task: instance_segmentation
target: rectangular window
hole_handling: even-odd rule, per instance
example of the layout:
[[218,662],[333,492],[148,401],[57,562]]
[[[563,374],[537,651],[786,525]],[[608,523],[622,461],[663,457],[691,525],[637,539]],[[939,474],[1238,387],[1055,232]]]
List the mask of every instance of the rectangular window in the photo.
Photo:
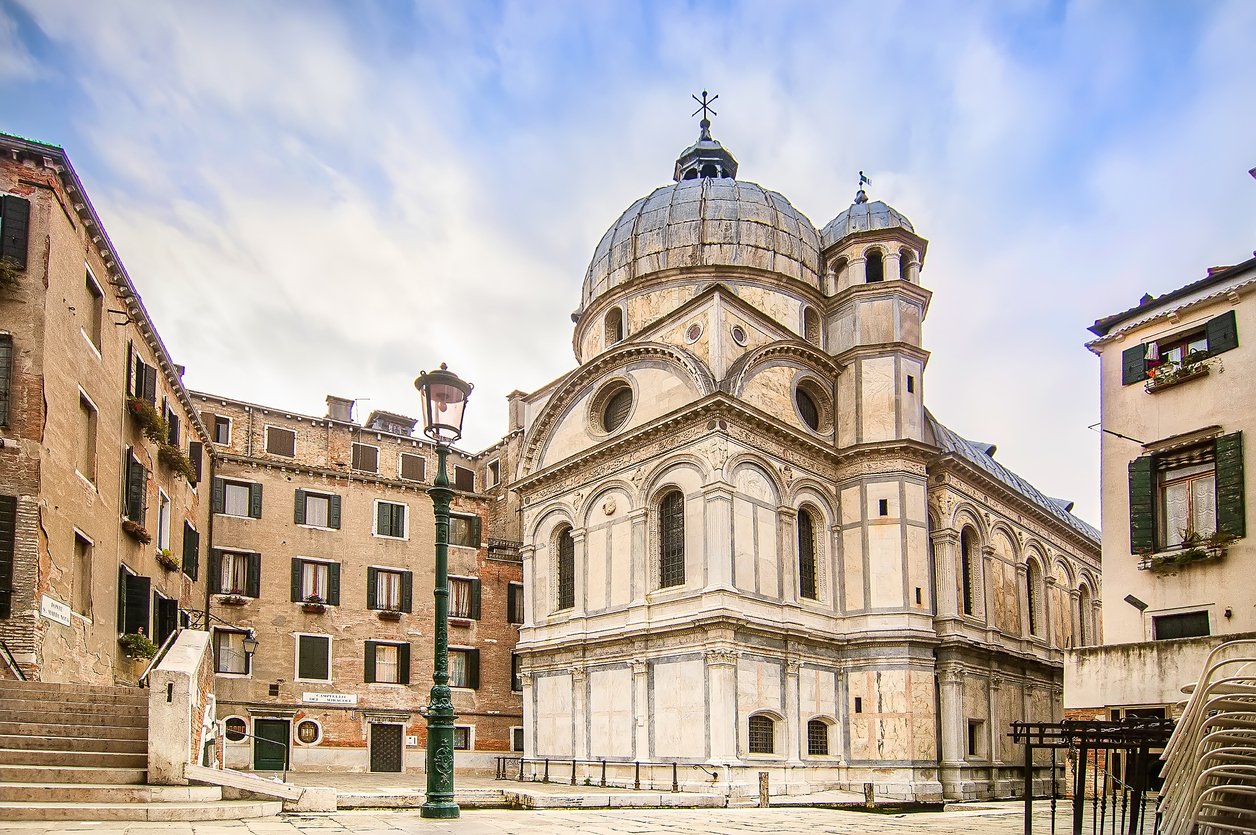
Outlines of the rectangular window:
[[156,539],[156,546],[159,551],[168,551],[170,547],[171,505],[170,500],[164,491],[159,489],[158,496],[158,509]]
[[829,728],[827,724],[818,720],[812,720],[807,723],[807,736],[808,754],[814,756],[824,756],[829,754],[828,737]]
[[367,571],[367,608],[373,610],[411,612],[412,582],[412,573],[407,571],[369,567]]
[[322,528],[339,529],[341,525],[341,498],[335,495],[296,489],[295,494],[295,505],[294,520],[296,524]]
[[500,463],[497,459],[488,463],[487,468],[489,487],[496,487],[500,482]]
[[12,495],[0,495],[0,619],[11,617],[12,609],[13,577],[15,545],[17,498]]
[[522,624],[524,620],[524,585],[521,583],[509,583],[508,588],[507,615],[507,622],[511,624]]
[[1206,537],[1216,531],[1216,493],[1215,462],[1170,466],[1158,472],[1158,507],[1160,519],[1159,542],[1161,547],[1168,548],[1179,547],[1199,537]]
[[153,633],[150,639],[159,647],[163,646],[167,639],[178,629],[180,612],[178,601],[155,591],[153,602]]
[[407,535],[407,505],[381,501],[376,501],[376,526],[374,532],[377,536],[404,539]]
[[135,456],[128,448],[126,460],[126,477],[125,508],[126,517],[142,526],[145,524],[148,472]]
[[889,511],[888,508],[888,499],[878,499],[878,514],[883,517],[888,516]]
[[420,455],[408,453],[401,453],[399,457],[399,475],[402,480],[417,481],[423,481],[425,477],[425,459]]
[[1166,640],[1195,637],[1202,637],[1210,635],[1210,627],[1208,613],[1204,611],[1192,612],[1158,616],[1153,616],[1154,640]]
[[19,270],[27,266],[30,203],[27,199],[13,195],[4,195],[0,200],[0,258],[11,260]]
[[862,713],[862,697],[855,696],[854,701],[854,708],[853,712],[857,714]]
[[262,506],[262,487],[261,483],[237,481],[215,478],[213,493],[213,512],[232,516],[248,518],[261,518]]
[[87,617],[91,617],[91,590],[93,542],[75,530],[74,538],[75,572],[73,581],[72,604],[74,611]]
[[449,525],[449,545],[478,548],[480,544],[481,530],[480,520],[478,516],[451,515]]
[[479,685],[479,651],[475,649],[460,649],[451,648],[448,655],[449,665],[450,687],[478,689]]
[[340,604],[340,563],[298,557],[291,561],[291,601],[296,602],[319,603],[335,606]]
[[79,440],[78,459],[76,467],[79,474],[94,484],[96,480],[97,435],[98,415],[96,407],[87,396],[80,389],[79,404]]
[[295,457],[295,441],[296,433],[292,430],[279,427],[267,426],[265,431],[266,441],[266,452],[285,457]]
[[453,730],[454,731],[453,746],[454,750],[471,750],[472,726],[455,726]]
[[137,355],[134,359],[134,369],[131,393],[136,397],[146,400],[155,406],[157,402],[157,385],[156,368],[148,365]]
[[408,684],[410,680],[410,647],[408,643],[399,643],[366,641],[364,653],[364,679],[366,683]]
[[480,619],[480,581],[474,578],[448,577],[450,595],[449,608],[449,617],[465,619]]
[[518,653],[511,653],[511,690],[515,692],[520,692],[523,690],[522,679],[520,672],[520,657]]
[[229,445],[231,442],[231,427],[232,423],[230,418],[216,415],[211,415],[210,428],[213,435],[213,443],[221,445]]
[[305,601],[323,601],[327,599],[329,583],[329,565],[325,563],[304,562],[302,566],[302,596]]
[[244,649],[244,640],[247,633],[243,631],[216,629],[214,635],[214,653],[217,673],[247,675],[250,671],[250,660]]
[[149,577],[137,575],[124,566],[119,566],[119,595],[119,632],[127,634],[142,632],[146,635],[150,635],[150,617],[151,581]]
[[10,426],[10,414],[12,371],[13,340],[11,334],[7,332],[0,332],[0,426]]
[[214,593],[244,596],[256,598],[260,592],[260,554],[248,552],[233,551],[217,549],[211,553],[210,574],[211,589]]
[[914,393],[914,378],[912,375],[908,375],[906,379],[906,389],[908,393]]
[[474,492],[475,486],[474,472],[470,469],[459,466],[454,466],[454,487],[458,490],[468,492]]
[[331,640],[330,636],[314,635],[298,635],[297,640],[297,672],[296,676],[298,680],[331,681],[330,659],[330,650]]
[[524,748],[524,729],[521,727],[511,727],[512,752],[523,752]]
[[1217,532],[1234,539],[1246,534],[1242,434],[1236,431],[1204,443],[1136,458],[1128,464],[1131,553],[1146,555],[1161,549],[1201,550],[1209,548],[1208,537]]
[[194,581],[198,579],[199,573],[199,533],[190,523],[185,520],[183,530],[182,572]]
[[86,311],[87,321],[83,331],[95,349],[99,354],[102,344],[102,329],[105,310],[104,293],[89,269],[85,269]]
[[165,399],[163,399],[163,415],[167,425],[167,442],[176,448],[180,446],[180,423],[178,415]]
[[982,756],[982,744],[984,721],[969,719],[967,727],[967,753],[969,756],[978,757]]
[[351,449],[351,469],[374,473],[378,472],[378,465],[379,451],[378,447],[353,442]]
[[1169,335],[1129,348],[1122,352],[1122,385],[1130,385],[1150,378],[1161,379],[1167,375],[1174,375],[1204,359],[1238,347],[1235,311],[1230,310],[1205,322],[1204,327]]

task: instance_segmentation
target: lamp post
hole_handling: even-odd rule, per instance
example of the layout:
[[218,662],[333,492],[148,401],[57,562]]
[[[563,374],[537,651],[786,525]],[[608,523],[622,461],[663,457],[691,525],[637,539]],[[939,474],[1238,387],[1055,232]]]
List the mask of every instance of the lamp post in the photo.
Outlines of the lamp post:
[[438,371],[421,373],[414,383],[421,397],[425,433],[437,443],[438,471],[429,493],[434,505],[436,558],[434,595],[435,603],[435,642],[433,684],[426,713],[427,725],[426,769],[427,773],[426,801],[421,808],[421,817],[444,819],[459,817],[459,808],[454,801],[453,773],[454,769],[453,737],[455,716],[451,699],[448,670],[448,538],[450,502],[453,492],[450,488],[446,465],[450,445],[460,438],[465,405],[473,386],[457,377],[442,363]]

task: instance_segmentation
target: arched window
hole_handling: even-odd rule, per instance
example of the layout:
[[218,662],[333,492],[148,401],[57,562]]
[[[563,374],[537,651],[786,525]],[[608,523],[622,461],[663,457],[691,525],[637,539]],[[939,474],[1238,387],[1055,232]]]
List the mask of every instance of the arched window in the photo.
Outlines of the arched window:
[[975,612],[974,587],[975,572],[975,564],[978,557],[975,532],[970,528],[965,528],[961,535],[961,564],[960,568],[962,592],[961,597],[962,610],[964,614],[972,616]]
[[1079,629],[1077,646],[1086,646],[1093,642],[1093,638],[1090,617],[1092,609],[1091,592],[1087,585],[1083,584],[1080,589],[1078,600],[1078,621]]
[[846,274],[850,265],[845,257],[841,257],[834,264],[832,270],[834,277],[834,284],[831,292],[835,292],[840,288],[844,286],[847,278]]
[[808,306],[804,310],[803,314],[804,334],[805,340],[819,346],[821,339],[821,327],[819,314],[812,308]]
[[704,164],[701,169],[701,176],[704,178],[715,178],[719,176],[719,172],[716,166],[711,163]]
[[758,714],[749,718],[748,729],[748,752],[754,754],[774,754],[774,741],[775,721],[769,716]]
[[557,575],[558,609],[565,609],[574,607],[574,574],[575,570],[574,551],[574,543],[571,526],[565,526],[557,537]]
[[914,261],[914,254],[910,249],[904,248],[900,250],[899,269],[899,278],[904,281],[911,281],[911,268]]
[[805,508],[799,510],[797,522],[798,547],[799,589],[800,597],[813,600],[818,599],[816,573],[816,556],[817,552],[814,520],[812,512]]
[[684,500],[680,490],[671,490],[659,502],[659,575],[661,588],[683,585],[685,581],[684,546]]
[[829,754],[829,724],[819,719],[813,719],[807,723],[807,754],[815,756],[824,756]]
[[1026,607],[1029,635],[1041,637],[1043,626],[1043,614],[1042,610],[1043,596],[1043,577],[1041,569],[1036,561],[1031,559],[1027,562],[1026,581]]
[[610,310],[606,315],[604,323],[604,345],[608,348],[624,339],[623,318],[622,310],[616,306]]
[[883,255],[880,250],[872,250],[866,254],[866,283],[872,283],[884,281],[884,270]]

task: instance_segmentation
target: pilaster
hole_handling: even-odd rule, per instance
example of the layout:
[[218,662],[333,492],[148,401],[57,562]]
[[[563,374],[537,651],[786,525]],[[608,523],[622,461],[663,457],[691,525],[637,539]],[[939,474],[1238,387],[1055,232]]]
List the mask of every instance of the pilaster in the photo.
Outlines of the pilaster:
[[635,658],[631,663],[633,679],[633,704],[636,723],[634,728],[633,757],[638,760],[648,760],[653,758],[649,743],[649,732],[652,721],[649,697],[649,661]]
[[957,619],[959,615],[958,571],[960,533],[951,529],[939,529],[931,532],[931,537],[934,548],[935,569],[937,577],[935,593],[936,597],[937,615],[938,619]]
[[705,651],[710,704],[710,763],[722,765],[737,762],[737,739],[738,719],[736,711],[736,675],[739,652],[730,648],[716,648]]
[[726,482],[716,482],[703,488],[705,508],[706,589],[733,589],[733,551],[731,537],[733,491]]
[[788,765],[801,765],[801,743],[799,682],[800,660],[796,658],[786,658],[785,663],[785,700],[784,707],[787,739],[785,752]]

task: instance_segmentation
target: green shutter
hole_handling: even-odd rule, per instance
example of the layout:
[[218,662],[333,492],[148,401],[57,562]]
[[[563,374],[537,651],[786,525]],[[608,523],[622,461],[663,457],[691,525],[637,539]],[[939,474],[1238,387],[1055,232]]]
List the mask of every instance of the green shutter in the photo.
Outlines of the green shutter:
[[1218,530],[1239,537],[1245,536],[1244,480],[1242,453],[1242,432],[1219,436],[1216,440],[1216,501]]
[[467,686],[472,689],[478,689],[480,680],[479,671],[479,649],[470,649],[464,651],[466,655]]
[[256,599],[260,597],[260,563],[261,555],[258,553],[247,554],[245,595]]
[[294,523],[302,526],[305,522],[305,491],[301,489],[295,489]]
[[303,561],[295,558],[291,560],[291,599],[294,603],[303,601],[302,588],[302,573]]
[[182,572],[194,581],[198,579],[199,569],[199,533],[185,520],[183,540],[183,555]]
[[1147,379],[1146,357],[1146,347],[1140,344],[1122,352],[1122,385],[1129,385]]
[[224,481],[220,478],[215,477],[212,481],[211,502],[211,511],[214,513],[225,513],[225,486]]
[[409,642],[398,646],[398,683],[403,684],[409,684],[410,680],[410,647]]
[[156,406],[157,390],[156,367],[143,365],[143,379],[144,391],[142,396],[152,404]]
[[209,573],[208,580],[209,589],[211,593],[221,593],[221,551],[218,549],[210,549],[208,557],[208,569]]
[[253,518],[261,518],[262,508],[262,485],[259,483],[251,483],[249,487],[250,497],[250,516]]
[[124,633],[137,633],[141,631],[151,639],[152,635],[149,631],[151,587],[151,581],[148,577],[131,574],[126,574],[124,591],[125,601]]
[[471,587],[470,618],[477,620],[481,618],[481,582],[478,578],[470,581]]
[[191,482],[194,486],[201,481],[203,472],[203,443],[199,441],[191,441],[189,444],[189,456],[192,466],[194,477]]
[[386,502],[379,502],[376,506],[376,512],[377,516],[376,523],[376,535],[388,535],[390,531],[388,523],[390,519],[389,506]]
[[1139,553],[1154,550],[1155,546],[1154,503],[1154,457],[1144,456],[1129,462],[1129,479],[1130,533],[1131,553]]
[[377,581],[379,569],[368,566],[367,570],[366,603],[368,610],[374,610],[378,608],[377,599]]
[[367,640],[365,643],[364,656],[364,683],[374,683],[376,680],[376,652],[377,642]]
[[340,563],[331,563],[328,567],[329,586],[327,603],[330,605],[339,605],[340,601]]
[[409,614],[412,610],[413,576],[411,571],[405,571],[402,575],[401,611]]
[[1235,310],[1230,310],[1225,313],[1210,320],[1206,324],[1206,333],[1209,355],[1215,355],[1238,347],[1236,317]]
[[470,518],[470,529],[471,547],[479,548],[481,543],[481,520],[479,516],[475,515]]
[[128,397],[135,395],[134,382],[132,372],[133,364],[134,348],[133,341],[128,340],[127,345],[126,374],[126,393]]
[[329,499],[328,526],[333,529],[339,529],[341,525],[341,497],[337,495],[332,495]]

